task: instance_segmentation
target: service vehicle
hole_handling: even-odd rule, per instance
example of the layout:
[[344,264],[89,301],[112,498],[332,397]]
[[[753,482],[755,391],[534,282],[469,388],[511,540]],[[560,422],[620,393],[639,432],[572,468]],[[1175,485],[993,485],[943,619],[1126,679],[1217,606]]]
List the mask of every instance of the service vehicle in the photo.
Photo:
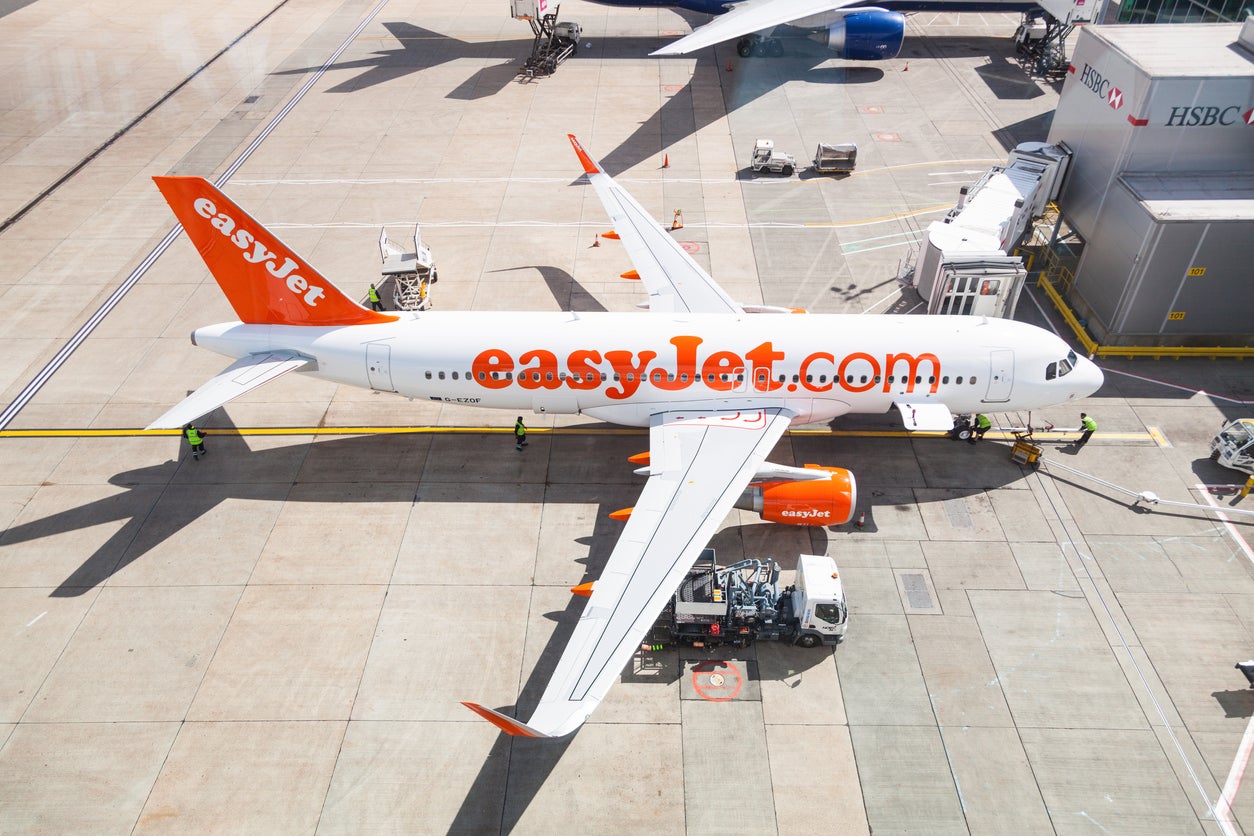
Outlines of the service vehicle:
[[1254,419],[1238,419],[1224,426],[1211,442],[1211,458],[1223,466],[1254,476]]
[[812,168],[816,173],[848,173],[853,171],[856,165],[857,145],[853,143],[829,144],[822,143],[817,146]]
[[848,615],[842,583],[831,556],[799,555],[795,584],[779,591],[780,566],[775,561],[752,559],[718,568],[714,549],[706,548],[656,622],[646,648],[673,643],[709,648],[727,645],[746,647],[757,641],[782,641],[808,648],[839,643],[845,635]]
[[757,139],[751,157],[751,167],[754,172],[765,170],[775,173],[792,174],[796,167],[796,161],[793,155],[777,151],[775,149],[773,140],[767,139]]

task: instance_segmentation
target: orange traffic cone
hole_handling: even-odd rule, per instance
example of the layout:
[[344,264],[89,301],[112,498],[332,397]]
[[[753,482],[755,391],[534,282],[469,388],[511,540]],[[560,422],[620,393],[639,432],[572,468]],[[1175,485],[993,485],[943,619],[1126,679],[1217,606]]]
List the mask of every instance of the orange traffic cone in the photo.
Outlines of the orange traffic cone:
[[908,60],[905,64],[905,66],[903,68],[903,72],[904,72],[908,71],[909,67],[908,64]]
[[673,220],[671,229],[674,230],[682,229],[684,225],[682,219],[682,211],[677,208],[674,212]]
[[856,524],[859,527],[865,527],[865,511],[860,513],[860,514]]
[[727,63],[726,68],[726,72],[732,72],[732,64],[730,60]]
[[598,234],[594,236],[594,243],[592,247],[600,247],[600,235]]
[[662,168],[669,168],[669,158],[668,154],[664,154],[664,160]]

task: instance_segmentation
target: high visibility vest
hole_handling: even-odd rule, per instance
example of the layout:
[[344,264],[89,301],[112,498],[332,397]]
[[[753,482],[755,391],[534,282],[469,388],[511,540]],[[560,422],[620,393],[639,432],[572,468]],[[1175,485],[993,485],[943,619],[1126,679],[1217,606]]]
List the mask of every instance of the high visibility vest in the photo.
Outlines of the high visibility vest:
[[976,425],[978,429],[987,429],[991,427],[991,422],[983,413],[976,416]]
[[202,443],[202,437],[199,432],[195,427],[189,427],[186,434],[188,441],[193,447]]
[[521,438],[525,437],[526,433],[526,429],[522,421],[517,421],[514,430],[516,437]]
[[1088,416],[1082,419],[1082,425],[1084,430],[1089,431],[1096,431],[1098,427],[1094,419]]
[[378,294],[376,289],[372,286],[368,292],[369,301],[374,302],[379,302],[380,298]]

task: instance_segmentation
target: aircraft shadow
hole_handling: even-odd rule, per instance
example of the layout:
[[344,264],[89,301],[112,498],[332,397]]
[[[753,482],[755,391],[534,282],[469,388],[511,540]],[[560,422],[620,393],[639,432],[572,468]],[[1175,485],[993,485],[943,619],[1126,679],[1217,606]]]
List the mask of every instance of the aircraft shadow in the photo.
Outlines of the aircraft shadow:
[[542,265],[527,265],[490,271],[490,273],[505,273],[523,270],[535,270],[540,273],[549,291],[562,311],[585,313],[595,313],[607,312],[607,309],[568,272],[560,268]]
[[[501,834],[513,832],[582,728],[567,737],[554,740],[536,740],[499,734],[449,828],[450,833],[478,832],[483,828],[485,810],[502,808]],[[516,706],[492,706],[498,711],[525,719],[535,710],[583,611],[584,600],[572,594],[565,609],[544,614],[557,625],[523,685]],[[648,653],[641,651],[621,676],[624,682],[672,685],[682,674],[684,660],[749,659],[747,667],[761,678],[761,666],[754,661],[756,649],[717,648],[707,652],[687,647]],[[594,581],[602,572],[623,526],[607,517],[612,508],[602,505],[598,510],[593,534],[576,541],[590,548],[581,582]],[[751,555],[765,529],[779,529],[771,524],[730,527],[719,532],[709,544],[719,552],[721,566]],[[822,663],[832,651],[797,649],[788,656],[788,676],[792,677]],[[811,549],[820,554],[826,551],[826,531],[811,528]],[[796,555],[782,555],[775,558],[785,569],[796,569]],[[505,771],[499,767],[502,762],[509,764]]]
[[[710,84],[709,70],[719,73],[730,58],[736,67],[734,79],[720,80],[721,108],[702,101],[694,103],[692,82],[666,98],[661,107],[616,148],[599,155],[604,171],[614,176],[649,159],[793,79],[803,78],[812,83],[845,85],[873,83],[884,78],[885,70],[872,64],[843,62],[838,66],[821,66],[837,59],[822,46],[801,36],[784,36],[785,55],[777,58],[737,59],[733,42],[699,51],[698,74],[704,72],[703,83]],[[360,70],[358,74],[324,91],[331,94],[350,94],[453,61],[468,59],[494,63],[478,68],[446,96],[453,100],[476,100],[496,95],[518,77],[517,72],[531,45],[526,40],[466,41],[402,21],[392,21],[382,24],[399,46],[375,51],[368,57],[339,61],[327,68],[331,71]],[[907,38],[909,55],[923,59],[949,57],[977,52],[994,56],[995,68],[981,72],[996,94],[1028,99],[1036,84],[1025,76],[1017,82],[1011,65],[1001,54],[1009,50],[1007,38],[937,36]],[[597,40],[593,48],[598,59],[639,60],[674,37],[608,36]],[[317,72],[319,65],[279,70],[276,75],[299,75]],[[698,25],[709,17],[697,14],[691,22]],[[1044,136],[1038,133],[1024,138],[1038,139]]]

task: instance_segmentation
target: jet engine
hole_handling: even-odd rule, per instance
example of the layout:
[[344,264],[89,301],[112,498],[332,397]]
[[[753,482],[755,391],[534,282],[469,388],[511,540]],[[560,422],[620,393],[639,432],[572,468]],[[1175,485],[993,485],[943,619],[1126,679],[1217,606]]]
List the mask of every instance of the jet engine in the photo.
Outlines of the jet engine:
[[867,61],[887,60],[897,57],[902,46],[904,35],[904,17],[900,13],[877,8],[852,12],[842,17],[825,32],[821,32],[813,37],[846,60]]
[[856,504],[856,484],[853,474],[847,469],[806,464],[805,470],[823,472],[826,477],[784,481],[764,481],[751,483],[734,507],[755,512],[768,521],[784,524],[817,526],[840,525],[849,522],[852,518]]

